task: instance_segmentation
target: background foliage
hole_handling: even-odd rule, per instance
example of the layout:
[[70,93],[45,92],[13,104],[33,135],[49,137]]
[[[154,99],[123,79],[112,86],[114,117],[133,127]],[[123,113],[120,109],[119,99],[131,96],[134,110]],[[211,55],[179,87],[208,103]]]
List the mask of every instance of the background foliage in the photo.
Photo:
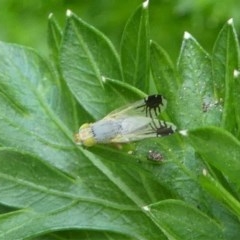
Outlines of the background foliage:
[[[64,25],[66,9],[70,9],[86,21],[105,33],[113,42],[115,46],[119,46],[119,42],[126,20],[134,10],[142,1],[140,0],[123,1],[113,0],[110,1],[106,0],[52,0],[46,1],[42,0],[36,1],[31,1],[25,0],[21,1],[9,0],[0,0],[0,7],[1,11],[0,20],[0,35],[2,41],[13,42],[33,47],[37,49],[42,53],[47,54],[46,32],[46,19],[52,11],[62,25]],[[206,1],[198,0],[194,1],[188,0],[151,0],[150,9],[150,26],[151,36],[169,52],[170,56],[174,59],[178,56],[183,32],[187,31],[197,38],[206,50],[210,50],[215,40],[217,34],[227,19],[233,18],[237,29],[240,29],[240,15],[239,17],[240,2],[236,0],[221,0],[223,1],[211,0]]]

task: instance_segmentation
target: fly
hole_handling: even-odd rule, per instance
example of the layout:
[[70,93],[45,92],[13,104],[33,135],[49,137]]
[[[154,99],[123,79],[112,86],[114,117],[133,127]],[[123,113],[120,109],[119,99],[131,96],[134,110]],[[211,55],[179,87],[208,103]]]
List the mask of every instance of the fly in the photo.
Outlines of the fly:
[[[156,116],[161,111],[166,104],[166,100],[160,95],[152,95],[147,98],[143,100],[138,101],[132,104],[116,110],[112,112],[102,119],[94,123],[85,123],[79,128],[79,132],[75,136],[75,140],[77,144],[83,145],[89,147],[97,144],[120,143],[124,143],[142,140],[147,138],[158,137],[169,135],[175,132],[176,128],[172,123],[161,121],[152,117],[151,111],[153,110]],[[146,116],[144,116],[143,111],[145,111]],[[154,99],[159,101],[154,101]]]

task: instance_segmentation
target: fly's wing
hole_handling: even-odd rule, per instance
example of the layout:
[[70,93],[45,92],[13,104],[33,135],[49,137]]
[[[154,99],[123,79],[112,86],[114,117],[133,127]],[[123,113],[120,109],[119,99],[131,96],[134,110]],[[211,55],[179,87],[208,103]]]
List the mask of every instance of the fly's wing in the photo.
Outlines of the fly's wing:
[[104,119],[107,118],[121,118],[125,116],[144,116],[144,112],[138,107],[144,104],[144,99],[141,100],[137,101],[133,103],[126,105],[117,109],[116,109],[108,114]]
[[148,114],[151,118],[152,116],[151,112],[154,111],[156,116],[166,108],[167,102],[165,98],[161,95],[150,95],[144,99],[137,101],[133,103],[117,109],[108,114],[104,119],[115,118],[121,118],[129,116],[144,116],[148,117]]
[[143,133],[143,132],[147,131],[147,129],[151,128],[150,122],[151,124],[152,119],[148,117],[134,116],[127,116],[121,118],[121,121],[120,126],[121,124],[121,129],[116,137],[111,140],[111,142],[117,143],[121,143],[139,140],[144,138],[139,138],[139,134]]
[[118,135],[121,130],[121,119],[103,119],[101,120],[96,122],[92,124],[92,132],[94,136],[95,141],[98,143],[108,143],[114,138]]
[[148,138],[160,137],[167,136],[173,134],[176,130],[176,126],[170,122],[160,121],[158,119],[154,119],[147,117],[130,117],[125,119],[122,122],[122,129],[116,137],[111,140],[111,142],[118,143],[137,141]]

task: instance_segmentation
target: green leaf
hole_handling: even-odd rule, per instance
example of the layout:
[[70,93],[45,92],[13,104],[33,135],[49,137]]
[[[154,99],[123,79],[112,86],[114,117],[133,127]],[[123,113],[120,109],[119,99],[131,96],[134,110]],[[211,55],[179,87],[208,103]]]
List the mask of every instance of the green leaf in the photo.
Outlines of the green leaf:
[[240,93],[240,72],[236,70],[234,72],[234,87],[235,85],[233,100],[232,104],[234,104],[235,115],[236,119],[236,128],[234,132],[236,134],[234,134],[239,140],[240,138],[240,107],[239,109],[240,96],[239,91]]
[[238,40],[235,28],[234,27],[232,18],[223,26],[218,36],[214,45],[212,59],[213,73],[213,77],[215,92],[219,100],[220,98],[224,99],[226,94],[229,95],[228,91],[229,91],[231,87],[233,91],[234,89],[232,83],[233,71],[239,67],[239,55],[238,57],[239,51]]
[[234,78],[234,70],[239,68],[239,56],[240,56],[238,39],[233,23],[232,19],[230,19],[223,28],[220,32],[218,37],[215,43],[213,51],[212,63],[213,67],[213,78],[215,90],[217,96],[220,101],[224,101],[224,106],[222,119],[222,123],[223,127],[233,133],[236,131],[236,114],[240,115],[239,114],[239,105],[232,104],[240,99],[237,97],[239,94],[239,89],[240,88],[236,87],[237,82]]
[[115,91],[119,92],[115,94],[122,94],[122,96],[127,96],[129,102],[134,102],[134,100],[144,98],[148,96],[145,93],[131,85],[126,83],[127,82],[119,81],[114,79],[106,78],[104,81],[105,86],[107,86],[109,90],[110,91],[114,92]]
[[[74,123],[74,118],[70,120],[69,115],[73,116],[75,111],[74,107],[71,102],[64,98],[66,91],[61,84],[51,67],[45,62],[33,51],[29,49],[15,45],[0,43],[0,103],[0,126],[1,130],[0,141],[0,146],[6,146],[30,152],[40,157],[46,161],[50,161],[54,165],[59,167],[70,174],[74,168],[71,164],[75,162],[73,158],[66,159],[64,155],[71,149],[75,149],[72,134],[79,127]],[[55,158],[58,154],[60,154],[58,159]]]
[[[103,153],[99,152],[98,156],[82,148],[77,148],[73,140],[73,126],[67,124],[60,118],[66,115],[70,119],[69,111],[75,112],[74,105],[68,105],[67,109],[59,107],[55,101],[61,106],[61,102],[65,101],[64,96],[61,91],[61,85],[52,73],[51,69],[42,60],[38,55],[31,50],[19,46],[1,43],[0,81],[1,87],[0,124],[1,130],[0,145],[5,147],[0,148],[0,204],[21,210],[0,215],[0,238],[11,239],[22,239],[60,229],[91,229],[117,232],[138,239],[146,239],[150,236],[154,239],[165,238],[160,229],[152,223],[151,219],[142,212],[142,206],[169,196],[166,190],[162,190],[161,184],[152,178],[152,174],[143,169],[128,155],[115,150],[111,153],[105,146]],[[147,186],[147,190],[143,191],[143,186]]]
[[11,212],[11,211],[16,210],[11,208],[12,207],[3,206],[5,205],[0,205],[0,214]]
[[171,117],[174,113],[174,107],[176,99],[176,95],[179,85],[176,72],[175,71],[173,64],[170,59],[166,52],[158,45],[154,42],[151,42],[150,48],[151,52],[150,51],[151,68],[153,79],[158,93],[160,93],[167,99],[168,103],[167,102],[168,105],[166,110],[170,115]]
[[176,94],[176,90],[178,89],[179,85],[174,66],[167,53],[156,43],[152,41],[151,42],[150,48],[151,52],[151,68],[154,81],[158,92],[160,92],[168,94],[166,97],[171,99],[174,94]]
[[[16,239],[17,236],[22,239],[38,234],[58,229],[84,229],[89,228],[97,230],[113,231],[137,238],[146,238],[151,235],[151,239],[156,239],[160,236],[164,238],[161,232],[141,210],[141,206],[143,206],[155,199],[160,199],[165,196],[159,184],[151,180],[151,175],[143,171],[140,167],[136,165],[135,161],[131,163],[130,157],[120,154],[122,162],[117,164],[108,153],[108,158],[101,159],[92,153],[85,151],[89,161],[86,161],[82,158],[76,159],[81,169],[76,177],[70,177],[57,170],[57,169],[26,153],[20,153],[11,149],[2,149],[0,152],[0,182],[1,202],[7,205],[23,209],[20,211],[16,211],[9,214],[1,215],[0,219],[1,237],[8,239]],[[142,189],[142,185],[150,186],[148,195]],[[136,171],[132,172],[135,166]],[[112,156],[116,157],[116,152]],[[17,227],[13,227],[14,222]]]
[[109,40],[104,35],[94,28],[81,20],[73,14],[68,12],[67,21],[63,37],[63,41],[61,49],[61,68],[65,79],[70,89],[80,104],[93,118],[97,119],[101,118],[114,109],[119,106],[119,102],[123,103],[126,102],[126,98],[119,94],[115,90],[114,94],[106,89],[104,83],[103,78],[109,78],[121,80],[122,78],[119,60],[116,52]]
[[35,238],[33,239],[36,240],[55,240],[64,239],[73,240],[77,240],[81,239],[82,240],[104,240],[108,239],[121,240],[135,240],[135,238],[132,238],[128,236],[111,232],[97,231],[86,231],[74,230],[70,230],[68,231],[61,231],[49,234]]
[[48,45],[52,55],[56,62],[57,62],[58,57],[59,55],[59,51],[62,38],[62,32],[60,28],[53,15],[54,14],[50,14],[48,20]]
[[[180,140],[177,134],[160,139],[154,139],[143,141],[138,143],[136,151],[137,156],[142,163],[141,164],[156,177],[158,182],[172,193],[172,196],[167,199],[181,199],[188,203],[192,205],[201,207],[203,209],[207,208],[209,212],[210,210],[207,202],[206,201],[206,197],[198,181],[198,177],[202,172],[204,166],[202,162],[197,158],[193,148],[184,142]],[[149,150],[154,151],[162,155],[162,160],[159,162],[154,162],[150,160],[146,160],[149,154]]]
[[[74,127],[76,130],[79,124],[79,120],[84,121],[89,118],[88,114],[78,105],[66,85],[66,83],[63,79],[59,69],[59,54],[62,38],[62,31],[59,26],[53,15],[54,14],[50,14],[48,20],[48,43],[51,54],[51,59],[53,62],[52,66],[53,64],[54,68],[50,71],[54,71],[56,75],[55,78],[58,78],[60,82],[62,91],[63,99],[65,100],[58,106],[66,110],[69,110],[69,114],[67,115],[67,119],[65,119],[65,121],[71,121],[67,124],[75,126]],[[68,115],[72,115],[74,116],[70,119],[69,119]],[[72,105],[72,108],[69,108],[69,105]],[[62,117],[61,119],[64,120]]]
[[206,168],[204,171],[204,175],[200,177],[200,182],[205,189],[212,194],[213,197],[220,201],[224,204],[228,206],[229,209],[235,213],[235,215],[239,217],[240,215],[240,202],[229,193],[221,184],[207,173]]
[[128,21],[124,30],[121,43],[121,61],[123,69],[124,76],[124,80],[128,83],[140,89],[145,92],[148,92],[149,88],[149,42],[148,9],[148,1],[141,4]]
[[229,133],[228,132],[216,127],[204,127],[206,128],[201,128],[194,130],[189,131],[187,135],[193,145],[195,149],[201,156],[204,160],[221,171],[229,180],[235,183],[240,187],[239,170],[240,172],[240,164],[239,160],[240,156],[240,142]]
[[212,74],[210,57],[209,56],[189,33],[185,33],[181,51],[178,63],[178,75],[180,80],[181,86],[178,92],[178,95],[175,106],[175,111],[178,115],[178,125],[180,129],[191,129],[208,124],[213,125],[220,125],[222,107],[216,101],[213,91]]
[[159,225],[162,230],[169,239],[182,239],[186,240],[195,239],[201,240],[210,239],[223,239],[223,231],[221,225],[212,219],[202,213],[198,210],[185,204],[184,202],[176,200],[166,200],[160,202],[156,204],[150,205],[148,210],[151,217],[156,224]]

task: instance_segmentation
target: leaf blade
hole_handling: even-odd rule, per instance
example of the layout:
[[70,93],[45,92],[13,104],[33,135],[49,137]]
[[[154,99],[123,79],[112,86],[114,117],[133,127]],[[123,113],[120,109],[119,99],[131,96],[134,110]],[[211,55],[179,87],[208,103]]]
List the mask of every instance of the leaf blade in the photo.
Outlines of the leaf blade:
[[125,27],[122,38],[121,43],[121,60],[123,71],[124,76],[124,80],[128,83],[140,89],[145,92],[148,92],[149,88],[149,47],[148,12],[148,1],[146,1],[142,4],[141,4],[135,12],[128,21]]
[[62,32],[58,24],[53,15],[54,14],[50,14],[48,20],[48,45],[52,55],[56,62],[57,60],[59,55],[59,51],[62,38]]
[[[240,166],[239,162],[240,152],[240,144],[238,140],[232,135],[226,131],[222,129],[215,127],[204,127],[206,128],[201,128],[189,131],[188,136],[191,142],[196,150],[204,159],[206,161],[218,169],[233,182],[240,186],[239,176]],[[231,151],[231,155],[229,154]]]
[[114,94],[105,91],[104,86],[103,77],[122,80],[122,77],[120,65],[118,57],[114,48],[108,39],[100,32],[80,19],[72,13],[68,17],[63,38],[63,42],[61,52],[61,66],[64,77],[70,89],[78,101],[87,112],[96,119],[102,118],[105,115],[112,109],[116,108],[117,103],[116,103]]
[[166,200],[149,206],[149,212],[151,216],[161,227],[169,239],[195,239],[202,240],[210,238],[211,239],[223,239],[223,232],[221,226],[207,216],[202,213],[198,210],[185,204],[184,202],[177,200]]
[[180,128],[184,129],[188,129],[195,128],[208,124],[213,125],[220,125],[221,119],[221,113],[222,109],[221,105],[216,102],[213,92],[212,74],[210,57],[194,38],[189,34],[189,33],[185,33],[180,55],[178,63],[178,76],[180,80],[180,87],[178,92],[175,112],[179,114],[177,117],[179,122],[178,124]]
[[213,79],[214,83],[215,93],[220,101],[224,101],[224,105],[222,117],[222,126],[226,129],[233,133],[234,133],[237,124],[239,125],[236,120],[235,111],[239,116],[239,107],[234,105],[233,102],[238,101],[238,99],[234,99],[238,96],[238,92],[237,82],[234,78],[234,70],[239,68],[239,45],[237,35],[231,18],[224,26],[220,32],[214,46],[213,51],[212,63],[213,67]]
[[[160,236],[164,237],[161,232],[141,210],[137,205],[149,200],[149,197],[143,194],[141,199],[132,191],[136,184],[126,185],[127,179],[121,176],[129,167],[122,169],[118,167],[110,160],[107,164],[91,153],[88,153],[92,163],[92,170],[87,166],[88,171],[81,170],[80,180],[69,177],[43,163],[34,157],[19,153],[10,149],[2,149],[0,153],[1,170],[0,174],[1,188],[1,203],[23,209],[7,214],[0,215],[0,227],[5,230],[0,235],[8,239],[13,239],[17,236],[23,238],[32,237],[37,234],[41,234],[58,229],[84,229],[89,228],[97,230],[113,231],[137,238],[145,238],[151,234],[152,239],[156,239]],[[127,177],[139,183],[139,178],[131,174]],[[98,176],[98,182],[91,182],[91,175]],[[9,222],[21,222],[14,229]],[[152,187],[160,188],[157,185],[151,184]],[[90,186],[95,191],[89,191]],[[141,218],[141,221],[134,221]],[[139,228],[139,224],[144,227]],[[149,178],[149,184],[152,180]],[[15,164],[15,168],[11,167]],[[138,188],[142,188],[139,184]]]
[[150,56],[151,70],[154,82],[158,93],[161,93],[166,98],[168,102],[168,106],[166,110],[169,114],[171,116],[173,116],[174,112],[174,107],[176,99],[176,94],[179,87],[179,85],[177,75],[172,62],[167,54],[157,43],[153,42],[151,42],[150,47]]

